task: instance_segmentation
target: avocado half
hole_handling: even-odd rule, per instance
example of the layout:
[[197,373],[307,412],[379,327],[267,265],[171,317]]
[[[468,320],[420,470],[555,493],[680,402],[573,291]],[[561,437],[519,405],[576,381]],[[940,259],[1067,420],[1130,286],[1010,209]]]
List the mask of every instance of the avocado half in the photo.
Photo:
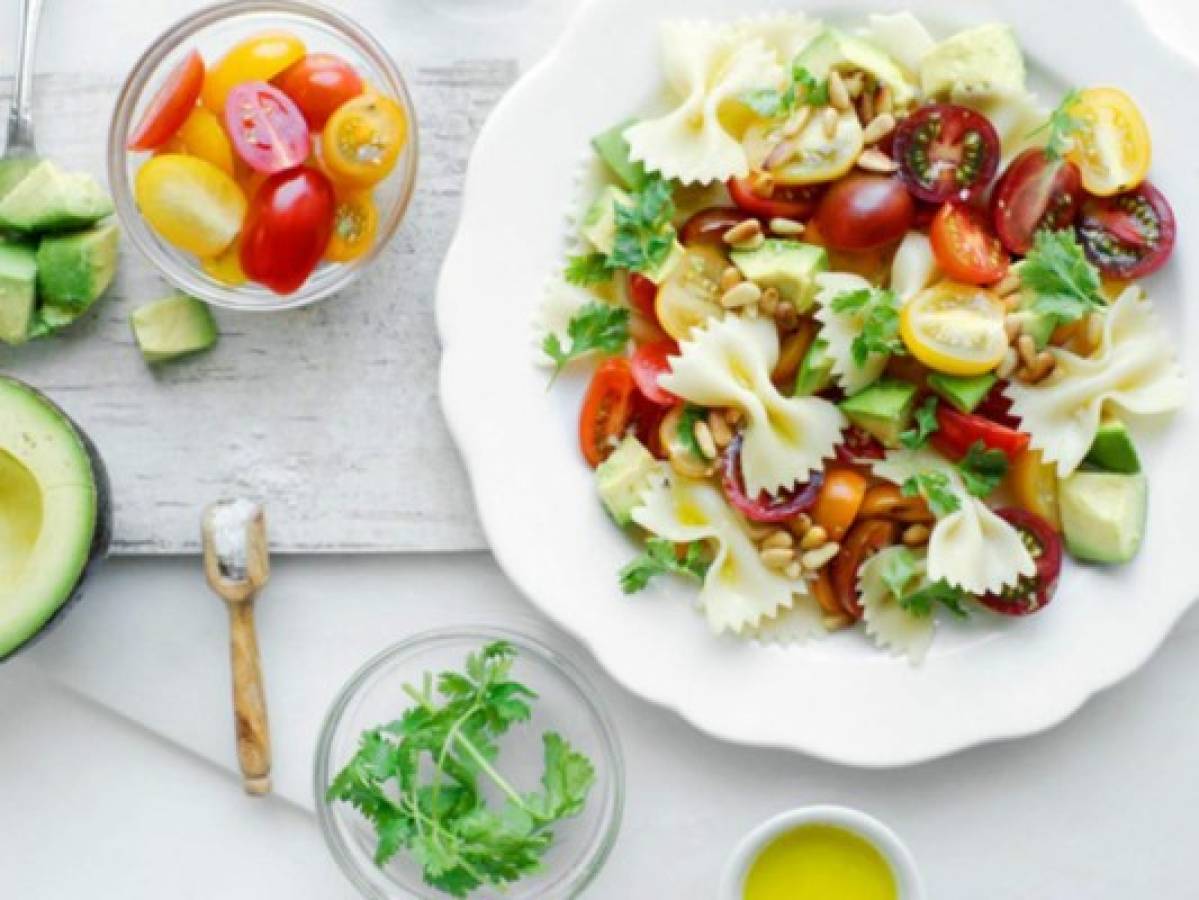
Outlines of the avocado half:
[[98,451],[83,431],[56,405],[37,390],[13,378],[0,375],[0,661],[10,657],[54,625],[81,595],[82,585],[96,564],[107,555],[112,535],[112,511],[108,476]]

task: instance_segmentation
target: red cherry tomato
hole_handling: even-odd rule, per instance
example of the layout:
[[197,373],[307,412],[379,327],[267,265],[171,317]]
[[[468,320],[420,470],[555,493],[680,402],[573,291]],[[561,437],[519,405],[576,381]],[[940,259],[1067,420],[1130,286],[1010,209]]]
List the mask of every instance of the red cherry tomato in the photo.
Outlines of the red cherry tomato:
[[658,377],[671,371],[669,357],[679,355],[678,345],[672,340],[668,339],[640,345],[636,350],[631,360],[631,369],[638,388],[642,395],[654,404],[666,407],[673,406],[679,399],[658,384]]
[[628,289],[630,303],[640,312],[652,321],[656,321],[655,303],[658,291],[658,287],[653,281],[641,274],[635,272],[629,274]]
[[843,433],[843,443],[836,445],[835,453],[838,460],[844,463],[853,464],[861,460],[882,460],[885,456],[885,449],[881,442],[867,432],[855,425],[851,425]]
[[722,484],[725,494],[731,504],[751,521],[769,523],[778,523],[786,521],[812,508],[819,496],[824,480],[823,473],[814,472],[808,482],[795,489],[771,495],[763,491],[757,498],[750,498],[746,491],[741,470],[741,456],[742,436],[739,432],[724,453]]
[[203,85],[205,74],[205,65],[198,51],[192,50],[171,72],[150,103],[128,141],[127,146],[129,150],[144,151],[156,149],[169,140],[181,127],[195,106]]
[[634,435],[651,453],[656,459],[667,460],[668,455],[661,441],[661,425],[663,420],[670,411],[670,408],[659,405],[649,400],[637,391],[632,400],[629,427]]
[[337,201],[333,186],[325,175],[313,168],[303,167],[273,175],[262,184],[252,200],[242,234],[241,263],[246,276],[281,294],[293,293],[305,282],[322,258],[331,237]]
[[914,201],[901,181],[891,176],[857,173],[837,181],[825,193],[816,212],[815,223],[827,246],[833,250],[854,251],[870,250],[898,241],[911,227],[914,215]]
[[994,128],[984,116],[967,108],[951,104],[930,104],[918,109],[899,124],[894,137],[894,157],[900,164],[899,174],[915,197],[938,204],[953,199],[965,200],[984,191],[996,173],[1000,157],[1000,141]]
[[896,523],[882,519],[865,519],[860,521],[850,530],[839,551],[828,566],[834,592],[843,611],[855,621],[861,618],[863,614],[858,592],[858,575],[861,565],[874,554],[895,542],[897,531]]
[[721,246],[724,233],[741,222],[753,217],[749,212],[733,207],[710,207],[694,214],[685,222],[679,232],[679,239],[686,247],[698,244],[709,244]]
[[1176,223],[1172,208],[1162,193],[1146,181],[1133,191],[1106,198],[1088,197],[1083,205],[1079,219],[1078,234],[1087,256],[1104,274],[1114,278],[1133,279],[1149,275],[1161,268],[1171,255],[1176,240]]
[[238,156],[254,170],[267,174],[272,174],[296,167],[305,161],[312,152],[308,127],[301,112],[293,100],[277,88],[261,81],[243,83],[233,88],[228,97],[225,108],[225,124]]
[[314,132],[321,131],[334,111],[347,101],[362,94],[365,90],[365,82],[349,63],[337,56],[329,53],[312,53],[295,63],[274,79],[274,84],[292,99],[300,109],[310,129]]
[[601,363],[593,377],[584,399],[579,422],[579,434],[580,448],[584,457],[593,468],[602,463],[613,450],[629,424],[637,389],[628,358],[614,356]]
[[1073,226],[1082,195],[1081,176],[1076,164],[1063,159],[1050,160],[1042,149],[1032,148],[1018,155],[1010,164],[997,183],[992,193],[991,218],[1000,240],[1010,252],[1023,255],[1032,248],[1036,232],[1043,229],[1060,230]]
[[955,461],[965,456],[971,446],[980,441],[988,448],[1001,451],[1012,461],[1029,446],[1030,436],[977,415],[964,413],[942,403],[937,410],[938,431],[932,437],[933,445],[946,456]]
[[969,207],[953,203],[946,203],[934,219],[930,231],[931,246],[938,265],[951,279],[969,284],[982,285],[994,284],[1003,278],[1009,268],[1009,257],[999,239],[991,232],[989,224],[982,214]]
[[731,179],[727,185],[731,198],[735,204],[750,215],[764,219],[785,218],[804,222],[813,215],[824,187],[818,185],[798,186],[775,185],[770,197],[762,197],[753,190],[749,179]]
[[1002,508],[995,513],[1018,529],[1036,564],[1036,575],[1021,577],[1017,584],[1004,590],[1001,594],[988,594],[978,598],[979,602],[996,613],[1009,616],[1022,616],[1034,613],[1044,608],[1053,598],[1061,571],[1063,556],[1061,539],[1048,521],[1035,514],[1019,508]]

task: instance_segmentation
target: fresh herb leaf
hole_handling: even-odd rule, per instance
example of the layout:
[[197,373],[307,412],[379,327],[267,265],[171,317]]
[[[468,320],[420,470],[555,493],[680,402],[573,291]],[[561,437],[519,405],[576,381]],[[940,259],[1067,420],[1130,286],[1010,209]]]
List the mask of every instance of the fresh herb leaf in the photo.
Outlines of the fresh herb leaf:
[[1100,292],[1100,277],[1097,269],[1086,257],[1073,232],[1069,230],[1055,231],[1042,230],[1036,234],[1034,245],[1019,268],[1021,285],[1034,293],[1032,307],[1063,322],[1076,321],[1095,309],[1106,305]]
[[884,557],[880,573],[880,577],[892,595],[898,600],[904,597],[910,584],[918,575],[918,558],[914,552],[907,547],[899,546],[890,550]]
[[615,237],[613,249],[606,262],[609,269],[625,269],[632,272],[651,271],[664,263],[674,246],[676,234],[672,222],[675,210],[671,185],[660,177],[656,176],[647,180],[640,190],[633,193],[629,204],[617,203],[615,207]]
[[944,579],[929,584],[899,599],[900,606],[913,616],[924,618],[931,615],[934,607],[939,604],[943,606],[958,618],[968,618],[969,611],[965,604],[973,596],[961,588],[949,585]]
[[582,307],[572,318],[566,330],[571,344],[564,348],[557,334],[546,334],[541,348],[555,363],[555,378],[569,361],[591,351],[615,354],[623,350],[629,339],[629,309],[593,301]]
[[900,443],[906,448],[912,450],[922,449],[928,442],[929,438],[939,430],[939,426],[937,418],[938,401],[936,397],[930,396],[914,411],[915,427],[902,432],[899,437]]
[[832,300],[831,307],[834,312],[843,313],[852,312],[862,316],[862,324],[859,332],[851,344],[851,353],[858,367],[864,366],[871,354],[898,355],[905,353],[904,345],[899,335],[900,319],[897,297],[892,291],[883,289],[861,289],[840,294]]
[[953,490],[948,476],[944,472],[930,471],[917,474],[906,480],[901,487],[901,493],[907,497],[923,496],[935,516],[941,518],[960,509],[960,500]]
[[840,293],[831,300],[831,307],[833,311],[838,313],[855,312],[862,310],[872,302],[874,295],[874,290],[867,288]]
[[574,255],[568,259],[565,271],[565,279],[569,284],[585,287],[610,281],[612,277],[612,271],[608,266],[608,258],[605,254],[597,252]]
[[1068,92],[1059,105],[1051,114],[1047,121],[1026,136],[1032,138],[1048,131],[1047,143],[1044,151],[1047,158],[1052,161],[1060,160],[1073,146],[1072,136],[1086,128],[1083,120],[1071,114],[1072,109],[1080,99],[1080,91],[1075,89]]
[[798,98],[806,105],[819,107],[829,104],[828,84],[827,80],[819,80],[805,67],[792,63],[792,82],[802,95]]
[[701,460],[706,458],[695,436],[695,426],[697,422],[706,419],[707,412],[705,408],[688,403],[684,408],[679,420],[676,433],[679,440],[692,455]]
[[1008,472],[1008,457],[1001,451],[989,448],[980,440],[972,444],[965,455],[957,464],[967,490],[976,497],[984,498],[993,493]]
[[820,81],[804,67],[792,65],[791,79],[786,88],[780,91],[775,89],[759,89],[741,94],[741,100],[763,118],[781,118],[791,115],[799,105],[818,106],[828,105],[828,92],[827,81]]
[[689,543],[682,559],[677,555],[675,543],[659,538],[652,538],[647,541],[646,550],[621,570],[620,579],[622,590],[627,594],[635,593],[645,588],[653,578],[659,575],[672,573],[702,581],[711,563],[707,548],[702,541],[693,541]]
[[[509,677],[517,651],[509,644],[497,641],[468,656],[463,672],[443,672],[436,680],[427,672],[421,686],[406,685],[404,691],[417,703],[397,721],[362,733],[357,753],[332,781],[326,799],[350,803],[373,824],[377,838],[375,860],[380,867],[402,851],[408,851],[422,867],[426,883],[459,898],[482,886],[503,887],[541,869],[543,857],[554,841],[553,825],[581,811],[596,777],[592,763],[555,732],[542,734],[544,766],[540,791],[520,793],[497,768],[498,739],[514,725],[529,720],[535,692]],[[500,810],[490,808],[483,789],[487,782],[506,798]]]

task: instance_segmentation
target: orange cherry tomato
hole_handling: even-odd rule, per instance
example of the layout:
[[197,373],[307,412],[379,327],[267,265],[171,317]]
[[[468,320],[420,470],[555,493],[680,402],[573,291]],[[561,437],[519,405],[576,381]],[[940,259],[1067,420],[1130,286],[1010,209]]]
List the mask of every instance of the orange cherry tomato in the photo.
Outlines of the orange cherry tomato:
[[205,65],[198,51],[192,50],[170,74],[153,98],[127,143],[128,149],[138,151],[154,150],[167,142],[186,121],[200,94],[205,76]]
[[373,93],[367,93],[349,100],[338,108],[329,119],[321,136],[321,158],[330,176],[339,183],[368,188],[386,178],[394,168],[407,140],[408,122],[403,108],[392,99]]
[[950,279],[969,284],[989,285],[1000,281],[1008,271],[1009,263],[1008,254],[982,214],[964,205],[945,203],[932,221],[930,232],[932,250],[938,264]]
[[858,514],[863,518],[881,518],[904,523],[927,523],[933,521],[933,515],[922,496],[905,496],[897,485],[884,483],[869,488],[864,497]]
[[869,484],[868,479],[858,472],[849,468],[831,468],[826,473],[824,482],[811,513],[813,521],[827,532],[830,540],[841,541],[858,515]]
[[629,362],[625,357],[615,357],[606,360],[599,366],[586,393],[580,416],[579,429],[580,448],[584,457],[593,468],[602,463],[613,450],[629,423],[632,413],[632,402],[637,389]]
[[830,616],[843,618],[845,613],[838,600],[829,575],[827,569],[821,569],[818,573],[816,580],[811,583],[811,590],[823,612]]
[[829,565],[831,579],[835,594],[844,613],[856,621],[861,618],[863,611],[858,594],[858,574],[861,564],[872,555],[894,543],[897,529],[894,523],[879,519],[866,519],[857,523],[849,533],[839,552]]
[[219,116],[223,116],[228,95],[238,85],[254,81],[270,81],[306,55],[306,45],[295,35],[281,31],[270,31],[254,35],[237,44],[209,70],[203,81],[202,98],[204,105]]
[[797,330],[783,339],[780,349],[779,357],[771,376],[772,382],[779,388],[790,392],[794,385],[797,373],[816,335],[817,325],[814,319],[806,317],[801,319]]
[[333,232],[325,252],[325,259],[332,262],[349,262],[362,256],[373,246],[378,226],[378,211],[369,191],[353,191],[348,193],[338,192],[338,203],[334,216]]

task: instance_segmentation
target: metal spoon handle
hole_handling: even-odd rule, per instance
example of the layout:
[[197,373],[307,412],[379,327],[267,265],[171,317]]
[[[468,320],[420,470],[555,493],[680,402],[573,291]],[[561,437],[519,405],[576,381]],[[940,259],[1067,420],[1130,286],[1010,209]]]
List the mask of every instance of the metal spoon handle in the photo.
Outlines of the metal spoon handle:
[[17,68],[7,131],[7,155],[12,156],[22,153],[33,154],[35,150],[32,109],[32,90],[37,36],[43,0],[20,0],[20,16],[21,26],[18,33]]

